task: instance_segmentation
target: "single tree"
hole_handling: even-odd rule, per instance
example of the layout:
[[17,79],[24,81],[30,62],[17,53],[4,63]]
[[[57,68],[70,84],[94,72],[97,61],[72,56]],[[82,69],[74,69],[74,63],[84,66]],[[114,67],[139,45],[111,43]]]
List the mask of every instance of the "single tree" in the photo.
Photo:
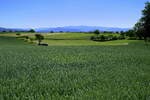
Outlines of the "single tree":
[[95,30],[94,33],[95,34],[97,35],[97,38],[100,33],[100,31],[99,30]]
[[54,33],[54,31],[50,31],[50,33]]
[[42,41],[43,39],[44,41],[44,36],[40,34],[35,34],[36,40],[38,40],[38,45],[40,45]]
[[34,29],[30,29],[28,32],[34,33],[36,31]]

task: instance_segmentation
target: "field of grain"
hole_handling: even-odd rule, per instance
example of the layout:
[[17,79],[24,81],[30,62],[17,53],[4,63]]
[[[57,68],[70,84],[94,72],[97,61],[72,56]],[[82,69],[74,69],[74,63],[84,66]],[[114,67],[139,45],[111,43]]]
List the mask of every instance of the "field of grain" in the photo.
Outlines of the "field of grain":
[[140,41],[132,42],[127,45],[109,46],[64,46],[53,46],[43,47],[28,43],[21,40],[17,40],[13,37],[0,37],[0,100],[149,100],[150,98],[150,46],[145,46],[144,42]]
[[[43,43],[46,43],[50,45],[48,46],[87,46],[91,45],[95,46],[102,45],[128,45],[130,43],[136,42],[139,40],[119,40],[100,42],[93,41],[89,38],[91,38],[91,36],[95,36],[95,34],[89,33],[24,33],[18,32],[21,34],[18,36],[17,37],[16,33],[6,33],[0,34],[0,36],[5,37],[15,37],[19,39],[24,39],[25,41],[32,42],[36,44],[37,42],[37,40],[35,40],[35,34],[39,34],[43,35],[45,39],[41,42]],[[102,35],[109,36],[107,35],[119,36],[119,34],[106,33],[104,34],[100,34]],[[30,39],[27,40],[23,38],[20,38],[25,36],[27,36],[33,40],[34,41],[30,41]]]

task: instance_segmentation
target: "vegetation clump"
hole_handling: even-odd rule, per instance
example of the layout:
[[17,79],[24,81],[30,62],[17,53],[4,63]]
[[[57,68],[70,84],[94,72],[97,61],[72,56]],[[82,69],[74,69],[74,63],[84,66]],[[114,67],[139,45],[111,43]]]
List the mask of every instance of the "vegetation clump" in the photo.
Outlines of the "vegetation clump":
[[44,36],[40,34],[35,34],[36,41],[37,39],[38,41],[38,45],[40,45],[42,41],[43,39],[44,41]]

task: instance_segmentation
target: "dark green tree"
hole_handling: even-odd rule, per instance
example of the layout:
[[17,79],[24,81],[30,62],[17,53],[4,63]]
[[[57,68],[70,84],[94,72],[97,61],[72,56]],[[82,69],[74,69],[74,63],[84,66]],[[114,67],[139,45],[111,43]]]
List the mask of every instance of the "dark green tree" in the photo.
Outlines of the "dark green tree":
[[28,32],[34,33],[36,31],[34,29],[30,29]]
[[135,32],[137,37],[138,37],[141,41],[142,37],[144,37],[144,26],[143,25],[140,21],[136,23],[134,27]]
[[42,41],[43,39],[44,41],[44,36],[40,34],[35,34],[36,40],[38,40],[38,45],[40,45]]
[[99,30],[95,30],[94,33],[95,34],[97,35],[97,38],[100,33],[100,31]]
[[54,31],[50,31],[50,33],[54,33]]
[[136,34],[134,30],[129,30],[125,32],[125,35],[129,37],[136,37]]
[[101,41],[105,41],[105,37],[106,36],[102,35],[99,37]]
[[146,4],[145,8],[142,12],[142,16],[143,15],[139,22],[136,24],[135,23],[135,28],[134,28],[138,34],[138,35],[143,36],[145,41],[149,40],[147,39],[150,38],[150,2],[146,2]]

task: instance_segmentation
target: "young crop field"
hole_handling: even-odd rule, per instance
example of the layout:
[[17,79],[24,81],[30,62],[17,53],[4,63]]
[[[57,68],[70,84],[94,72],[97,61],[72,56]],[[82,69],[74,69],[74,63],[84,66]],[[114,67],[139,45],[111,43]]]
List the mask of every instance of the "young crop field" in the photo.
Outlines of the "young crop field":
[[[36,44],[30,44],[21,40],[19,40],[12,36],[12,37],[1,36],[0,39],[0,100],[150,100],[150,44],[146,47],[143,41],[130,42],[126,40],[123,40],[123,43],[128,43],[128,45],[118,45],[114,46],[110,45],[89,45],[81,46],[83,45],[71,46],[72,45],[67,46],[59,45],[45,47],[34,45]],[[57,44],[56,40],[49,40],[52,42]],[[122,43],[121,39],[120,41],[113,41],[115,42]],[[66,41],[64,40],[58,40],[61,41]]]
[[[19,32],[20,34],[19,36],[15,35],[18,33],[6,33],[0,34],[0,36],[7,37],[17,37],[19,39],[23,39],[29,42],[33,43],[37,43],[37,40],[35,40],[35,34],[39,34],[43,35],[45,39],[41,42],[46,43],[47,43],[51,46],[82,46],[95,45],[93,46],[98,45],[128,45],[128,44],[133,42],[137,42],[139,40],[119,40],[100,42],[92,41],[91,38],[90,40],[91,36],[95,36],[95,34],[89,33],[23,33]],[[119,34],[106,33],[104,34],[100,34],[102,35],[109,36],[107,35],[119,36]],[[30,38],[27,40],[24,38],[21,37],[25,37],[23,36],[27,36]],[[30,39],[33,39],[33,41],[30,41]]]

